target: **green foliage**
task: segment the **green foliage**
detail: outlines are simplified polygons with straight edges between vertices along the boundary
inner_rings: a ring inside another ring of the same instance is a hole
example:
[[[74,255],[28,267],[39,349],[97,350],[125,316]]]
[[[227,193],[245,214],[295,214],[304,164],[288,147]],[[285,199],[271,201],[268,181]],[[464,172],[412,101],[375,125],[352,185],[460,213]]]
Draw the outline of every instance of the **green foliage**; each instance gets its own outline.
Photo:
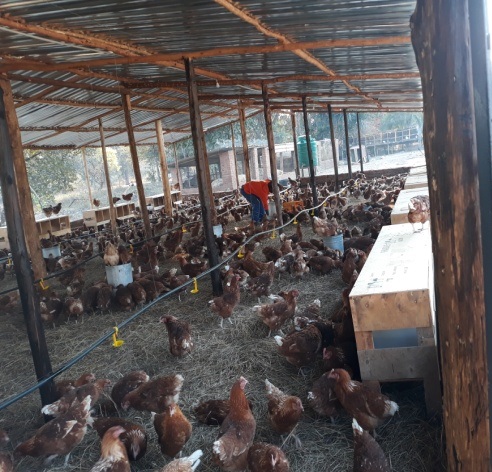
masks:
[[[29,181],[31,187],[33,191],[33,203],[43,207],[53,203],[57,194],[72,190],[78,179],[77,164],[78,151],[65,150],[53,151],[39,151],[25,150],[24,154],[25,158]]]

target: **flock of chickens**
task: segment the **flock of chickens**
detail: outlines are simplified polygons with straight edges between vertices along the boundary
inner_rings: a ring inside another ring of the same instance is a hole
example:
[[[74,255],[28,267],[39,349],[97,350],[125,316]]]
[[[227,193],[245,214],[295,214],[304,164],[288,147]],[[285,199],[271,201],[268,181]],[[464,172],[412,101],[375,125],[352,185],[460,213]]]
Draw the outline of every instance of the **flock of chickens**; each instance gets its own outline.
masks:
[[[223,294],[209,301],[209,309],[221,322],[231,319],[244,291],[259,299],[251,311],[264,323],[277,346],[279,355],[301,371],[321,359],[325,373],[312,385],[306,401],[318,415],[333,419],[343,409],[353,418],[354,452],[354,472],[390,471],[391,467],[381,448],[369,433],[398,411],[398,405],[385,396],[361,383],[354,332],[348,297],[382,226],[389,223],[392,206],[404,182],[403,176],[368,180],[361,174],[350,180],[340,194],[331,196],[328,184],[318,187],[319,196],[328,200],[316,216],[305,212],[297,215],[294,233],[280,235],[280,244],[266,244],[267,235],[259,235],[247,244],[248,238],[273,227],[273,222],[265,220],[262,227],[240,225],[248,210],[237,197],[218,200],[220,219],[224,226],[233,220],[239,225],[215,239],[223,258],[240,248],[239,254],[222,269]],[[208,268],[204,235],[196,215],[185,210],[170,217],[161,214],[153,222],[154,239],[141,243],[143,235],[137,224],[121,225],[117,235],[93,235],[91,242],[79,237],[61,240],[52,236],[45,244],[62,244],[63,250],[60,260],[46,260],[49,270],[67,270],[57,279],[67,290],[65,300],[52,290],[42,298],[41,311],[45,323],[56,323],[62,315],[75,316],[114,309],[130,310],[149,302],[163,293],[176,289]],[[172,459],[177,457],[192,434],[192,426],[177,404],[184,379],[180,374],[150,379],[144,371],[131,371],[111,386],[110,401],[102,401],[101,395],[110,388],[111,382],[88,373],[75,380],[57,382],[57,402],[43,407],[42,413],[55,417],[15,448],[14,457],[31,456],[49,458],[69,454],[83,440],[89,425],[101,436],[101,457],[91,471],[130,471],[130,462],[140,459],[146,452],[148,435],[143,426],[117,416],[121,410],[150,411],[162,455]],[[248,380],[241,376],[232,384],[228,399],[214,399],[200,403],[194,410],[197,420],[208,425],[220,425],[217,441],[202,446],[210,449],[213,462],[223,471],[282,472],[289,470],[289,463],[282,449],[274,445],[255,441],[256,420],[246,395]],[[287,274],[296,281],[309,272],[324,275],[338,269],[347,287],[341,293],[342,307],[328,319],[316,300],[301,311],[297,307],[298,289],[271,294],[271,288],[276,276]],[[270,427],[279,435],[294,436],[298,448],[303,446],[294,433],[297,423],[302,420],[304,405],[301,398],[283,392],[266,379],[265,389]],[[85,287],[85,267],[79,263],[96,255],[96,247],[107,266],[132,263],[135,280],[127,286],[111,287],[104,279]],[[193,352],[194,343],[190,323],[167,314],[159,320],[167,328],[170,353],[177,358]],[[190,456],[174,460],[160,470],[167,472],[193,471],[199,466],[202,451],[198,450]],[[295,184],[283,195],[286,201],[302,201],[305,209],[313,205],[310,190]],[[344,254],[325,246],[323,238],[343,233],[345,250]],[[417,198],[410,209],[415,221],[423,223],[429,218],[415,210],[426,203]],[[11,454],[0,453],[1,471],[13,470]],[[309,225],[318,237],[305,240],[302,225]],[[180,266],[162,271],[160,265],[175,260]],[[364,198],[365,202],[348,204],[348,197]],[[96,403],[104,416],[93,419]],[[265,260],[260,261],[256,251],[260,247]],[[0,431],[0,445],[7,434]],[[284,219],[293,218],[294,214],[283,214]]]

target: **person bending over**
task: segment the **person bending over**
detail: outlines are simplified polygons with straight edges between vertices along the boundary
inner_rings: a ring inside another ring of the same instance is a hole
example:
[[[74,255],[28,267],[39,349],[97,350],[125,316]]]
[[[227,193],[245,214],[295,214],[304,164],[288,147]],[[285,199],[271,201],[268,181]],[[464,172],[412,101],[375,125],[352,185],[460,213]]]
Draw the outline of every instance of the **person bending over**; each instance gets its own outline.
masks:
[[[252,206],[251,216],[254,223],[257,225],[261,223],[265,214],[268,214],[268,195],[273,192],[272,181],[268,179],[264,180],[246,182],[240,189],[241,193]]]

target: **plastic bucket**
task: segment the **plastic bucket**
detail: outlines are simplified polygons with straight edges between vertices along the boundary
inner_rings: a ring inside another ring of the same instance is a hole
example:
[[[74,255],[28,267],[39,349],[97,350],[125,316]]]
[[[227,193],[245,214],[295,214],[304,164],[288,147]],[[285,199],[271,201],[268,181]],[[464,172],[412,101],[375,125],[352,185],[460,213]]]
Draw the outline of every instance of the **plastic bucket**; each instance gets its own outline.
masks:
[[[220,225],[214,225],[213,228],[213,232],[216,237],[220,238],[222,235],[223,234],[223,230],[222,225],[218,224]]]
[[[339,235],[324,237],[323,240],[325,246],[334,250],[338,250],[343,254],[344,251],[343,234],[337,234]]]
[[[58,245],[48,248],[42,248],[42,250],[43,258],[47,259],[51,256],[56,258],[57,257],[61,257],[60,245]]]
[[[133,282],[133,271],[131,263],[126,264],[113,266],[105,266],[107,282],[114,287],[116,287],[120,285],[127,286],[128,284]]]

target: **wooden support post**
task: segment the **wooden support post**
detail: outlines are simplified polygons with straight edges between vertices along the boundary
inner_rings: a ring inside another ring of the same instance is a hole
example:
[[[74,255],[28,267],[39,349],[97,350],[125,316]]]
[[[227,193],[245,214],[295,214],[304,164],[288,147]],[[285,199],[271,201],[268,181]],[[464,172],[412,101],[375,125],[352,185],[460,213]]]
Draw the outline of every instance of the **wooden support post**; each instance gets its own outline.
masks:
[[[348,173],[349,179],[353,178],[352,177],[352,168],[351,164],[350,147],[349,138],[348,125],[347,112],[345,108],[343,111],[344,126],[345,136],[345,144],[347,157]]]
[[[295,160],[294,164],[296,179],[299,179],[300,177],[299,162],[297,146],[296,120],[295,113],[296,112],[291,112],[291,116],[292,132],[294,148],[294,156]]]
[[[151,238],[152,234],[143,185],[139,162],[137,149],[131,117],[131,106],[130,95],[122,93],[121,95],[123,104],[123,108],[130,150],[139,200],[139,204],[145,231],[146,237]]]
[[[236,173],[236,189],[239,189],[239,179],[238,168],[236,150],[235,145],[235,141],[233,124],[231,122],[230,126],[231,134],[231,139],[232,149],[234,157],[234,161]]]
[[[220,257],[213,230],[213,225],[217,223],[217,219],[211,183],[210,170],[205,144],[202,122],[200,114],[198,98],[198,91],[196,83],[194,68],[190,59],[185,59],[186,76],[188,87],[190,115],[192,135],[195,154],[195,160],[197,172],[197,180],[202,212],[202,220],[210,267],[216,266],[220,261]],[[215,296],[222,294],[222,287],[219,268],[211,272],[212,288]]]
[[[177,149],[176,142],[174,142],[173,145],[174,156],[175,162],[175,166],[177,182],[179,186],[179,189],[182,191],[183,188],[182,185],[181,175],[179,167],[179,162],[177,153]]]
[[[484,0],[469,3],[469,11],[470,25],[474,26],[470,29],[475,105],[475,117],[477,141],[478,173],[481,214],[481,225],[482,241],[492,241],[492,236],[492,173],[490,130],[490,119],[492,107],[492,95],[489,88],[492,75],[492,61],[489,43],[490,31],[488,27],[488,2]],[[487,343],[487,352],[488,366],[492,366],[492,290],[485,290],[486,323],[485,328]],[[490,262],[484,264],[484,287],[492,287],[492,244],[482,244],[483,260]],[[489,367],[488,372],[489,412],[492,411],[492,373]]]
[[[276,159],[272,120],[268,92],[266,84],[262,84],[262,92],[264,107],[264,113],[269,154],[271,171],[271,176],[274,199],[277,213],[277,225],[281,227],[283,223],[282,218],[282,207],[278,185],[277,161]],[[280,229],[279,232],[283,232]]]
[[[469,7],[473,2],[458,0],[441,1],[417,0],[416,9],[411,19],[411,35],[418,67],[421,75],[424,104],[424,142],[428,174],[436,292],[435,300],[443,386],[443,416],[446,438],[448,471],[489,471],[491,466],[489,398],[487,376],[490,367],[487,363],[487,346],[485,336],[485,294],[479,190],[479,180],[472,66]],[[480,107],[489,107],[483,96],[477,97]],[[482,158],[490,160],[490,154]],[[490,186],[490,171],[487,178]]]
[[[332,149],[333,161],[334,165],[335,185],[336,190],[340,189],[339,188],[338,164],[337,149],[335,138],[335,134],[334,130],[333,119],[332,106],[328,103],[328,111],[330,131],[330,137]]]
[[[10,137],[12,148],[13,164],[15,168],[15,173],[17,185],[19,192],[20,207],[22,212],[23,232],[27,243],[33,271],[36,279],[40,279],[46,276],[46,268],[41,249],[39,238],[39,233],[36,224],[26,165],[24,157],[20,132],[10,82],[0,78],[0,86],[3,91],[3,100],[6,113],[6,123]]]
[[[307,150],[309,165],[310,181],[313,198],[313,206],[316,207],[318,206],[318,199],[316,186],[315,179],[315,173],[313,157],[311,145],[309,123],[307,111],[307,104],[306,97],[303,95],[302,100],[303,117],[305,130]],[[318,214],[318,210],[316,208],[315,212],[316,216]]]
[[[82,147],[81,149],[83,162],[86,181],[88,192],[91,208],[91,210],[94,206],[93,200],[90,183],[87,165],[85,147]]]
[[[363,156],[361,140],[360,122],[359,119],[359,114],[358,111],[356,115],[357,119],[357,125],[358,139],[358,143],[360,155],[360,170],[362,174],[363,172]]]
[[[168,171],[167,158],[166,158],[164,142],[161,120],[156,120],[155,124],[156,130],[158,150],[159,153],[160,167],[162,179],[164,196],[165,211],[167,216],[172,216],[172,207],[171,192],[168,175]]]
[[[52,368],[40,313],[40,301],[34,285],[34,276],[27,248],[24,230],[22,205],[19,193],[29,193],[27,189],[18,189],[17,175],[14,166],[15,154],[23,151],[17,147],[20,143],[20,134],[18,126],[13,134],[11,125],[16,119],[14,103],[11,94],[10,83],[0,78],[0,182],[10,245],[24,317],[37,380],[41,380],[52,374]],[[41,400],[43,405],[49,404],[56,400],[54,382],[50,381],[43,385],[40,389]]]
[[[251,179],[250,160],[248,144],[246,127],[245,120],[245,112],[244,107],[240,103],[239,110],[239,119],[241,132],[243,153],[243,168],[245,175],[246,182],[250,181]]]
[[[111,183],[109,172],[109,168],[107,158],[107,154],[105,144],[104,130],[101,118],[98,118],[101,147],[105,177],[106,181],[107,190],[109,206],[110,214],[110,220],[111,228],[113,235],[116,235],[117,228],[116,221],[116,211],[114,206],[112,194]]]

